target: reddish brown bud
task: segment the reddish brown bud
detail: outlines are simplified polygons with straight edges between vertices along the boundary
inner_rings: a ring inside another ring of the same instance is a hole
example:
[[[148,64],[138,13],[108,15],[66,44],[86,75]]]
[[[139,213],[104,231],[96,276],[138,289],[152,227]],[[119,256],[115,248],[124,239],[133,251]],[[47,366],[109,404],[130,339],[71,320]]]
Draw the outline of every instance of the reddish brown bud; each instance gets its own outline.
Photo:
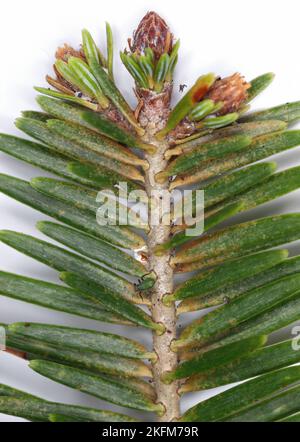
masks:
[[[165,21],[155,12],[152,11],[147,13],[141,21],[137,29],[134,33],[133,38],[133,43],[129,39],[129,44],[131,51],[139,54],[143,53],[145,48],[150,47],[153,51],[157,60],[164,53],[170,53],[172,49],[173,37]]]
[[[47,74],[46,79],[51,86],[64,94],[73,96],[78,93],[78,97],[82,97],[82,93],[79,88],[68,82],[60,73],[54,64],[53,68],[56,76],[56,78],[53,78]],[[120,111],[114,106],[110,105],[107,109],[103,110],[100,106],[99,110],[111,120],[128,131],[132,131],[132,127],[130,124]],[[64,46],[58,48],[55,54],[55,60],[62,60],[67,63],[70,57],[74,57],[79,58],[86,62],[86,58],[83,49],[76,50],[67,44],[64,44]],[[97,103],[95,100],[91,102]],[[85,101],[85,98],[82,99]]]
[[[76,50],[70,46],[66,44],[64,44],[64,46],[58,48],[55,54],[55,58],[58,59],[60,59],[66,62],[67,62],[70,57],[77,57],[82,59],[85,60],[85,58],[84,54],[82,50]]]
[[[46,77],[47,82],[52,86],[64,93],[68,94],[72,94],[73,92],[77,92],[77,89],[63,78],[61,74],[58,71],[54,64],[53,68],[56,75],[56,79],[53,79],[49,76]],[[79,58],[85,60],[84,54],[82,50],[76,50],[67,44],[64,44],[64,46],[58,48],[55,54],[55,58],[67,62],[71,56]]]
[[[216,81],[206,96],[206,98],[212,99],[215,102],[222,102],[225,104],[218,113],[220,115],[225,115],[225,114],[238,111],[242,105],[247,99],[247,91],[250,87],[250,84],[246,82],[244,78],[238,73],[236,73],[231,76]]]

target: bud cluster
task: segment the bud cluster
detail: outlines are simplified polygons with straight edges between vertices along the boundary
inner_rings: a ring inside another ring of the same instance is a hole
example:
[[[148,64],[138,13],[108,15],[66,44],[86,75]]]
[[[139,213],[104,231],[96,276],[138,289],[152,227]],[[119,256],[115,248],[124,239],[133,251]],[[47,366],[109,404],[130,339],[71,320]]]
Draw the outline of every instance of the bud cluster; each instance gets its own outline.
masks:
[[[178,60],[179,40],[173,45],[173,37],[165,21],[157,14],[153,12],[149,12],[142,20],[139,25],[137,30],[134,32],[133,41],[128,40],[130,52],[126,50],[120,54],[123,63],[134,79],[138,87],[144,89],[149,89],[159,93],[163,90],[165,83],[169,83],[172,81],[174,70]]]

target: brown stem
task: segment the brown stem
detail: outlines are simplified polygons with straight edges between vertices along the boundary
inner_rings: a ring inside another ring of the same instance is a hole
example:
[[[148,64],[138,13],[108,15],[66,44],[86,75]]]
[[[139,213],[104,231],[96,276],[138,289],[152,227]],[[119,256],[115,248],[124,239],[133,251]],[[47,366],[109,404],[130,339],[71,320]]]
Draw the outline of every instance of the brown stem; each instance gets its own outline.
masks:
[[[179,406],[178,383],[174,382],[168,385],[161,382],[161,376],[164,372],[172,370],[177,367],[178,363],[177,354],[172,351],[170,347],[172,342],[176,337],[176,307],[174,303],[169,307],[165,306],[161,301],[164,296],[173,292],[173,271],[169,263],[170,259],[170,253],[160,256],[156,256],[154,252],[155,247],[169,239],[170,231],[170,226],[161,224],[155,225],[156,214],[159,210],[162,193],[170,187],[168,183],[160,184],[156,182],[155,175],[165,169],[167,162],[164,158],[164,154],[168,147],[168,142],[158,142],[152,135],[160,128],[156,127],[164,123],[162,120],[154,122],[152,119],[146,127],[146,140],[157,146],[157,152],[153,155],[148,155],[149,168],[146,173],[146,187],[148,195],[152,197],[151,202],[152,219],[150,219],[150,225],[151,229],[148,238],[149,270],[153,270],[156,274],[157,280],[152,292],[152,316],[155,321],[164,325],[167,331],[161,336],[153,334],[153,346],[158,358],[153,365],[153,370],[154,384],[157,396],[157,401],[163,404],[165,408],[165,413],[159,420],[169,422],[179,417]]]
[[[10,348],[6,348],[5,352],[9,354],[13,354],[11,355],[18,357],[22,359],[27,360],[27,356],[26,352],[15,350]]]

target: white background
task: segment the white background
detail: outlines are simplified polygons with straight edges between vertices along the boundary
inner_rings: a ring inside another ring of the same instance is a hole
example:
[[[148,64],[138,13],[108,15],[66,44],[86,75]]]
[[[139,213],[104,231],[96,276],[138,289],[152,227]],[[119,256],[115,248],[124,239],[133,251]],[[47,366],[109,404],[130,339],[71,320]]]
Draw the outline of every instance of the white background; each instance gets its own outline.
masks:
[[[175,92],[180,83],[191,84],[200,74],[213,71],[223,76],[238,71],[244,74],[248,80],[262,73],[272,71],[276,73],[276,81],[253,105],[258,108],[300,99],[299,28],[300,3],[295,0],[276,1],[260,0],[243,1],[239,0],[183,1],[110,0],[105,2],[90,0],[79,2],[64,0],[41,1],[31,0],[11,0],[1,4],[0,41],[1,45],[0,94],[0,131],[18,134],[12,122],[22,110],[36,108],[33,85],[44,85],[44,76],[50,71],[56,47],[66,42],[77,46],[80,40],[80,30],[86,26],[98,40],[104,50],[104,22],[109,21],[113,27],[116,49],[116,54],[125,47],[126,41],[142,16],[150,9],[154,9],[168,21],[175,35],[181,39],[180,61],[176,73]],[[6,354],[0,354],[0,381],[53,400],[110,408],[110,406],[47,380],[31,372],[24,362]],[[29,321],[56,323],[105,330],[110,328],[85,320],[79,320],[69,315],[60,314],[0,297],[0,322]],[[47,217],[0,195],[1,229],[12,229],[39,236],[34,227],[36,222]],[[6,270],[52,281],[57,281],[56,273],[0,243],[0,268]],[[274,214],[281,212],[299,211],[299,191],[251,212],[248,217],[263,216],[266,212]],[[25,178],[46,174],[0,153],[1,172]],[[115,62],[118,84],[133,105],[132,83],[125,69],[121,66],[117,56]],[[299,150],[295,150],[276,157],[281,169],[299,163]],[[183,409],[214,392],[190,395],[183,402]],[[292,254],[300,253],[298,243],[290,248]],[[17,420],[0,414],[0,421]],[[124,332],[121,328],[113,328],[117,332]],[[289,332],[285,330],[285,336],[289,336]]]

